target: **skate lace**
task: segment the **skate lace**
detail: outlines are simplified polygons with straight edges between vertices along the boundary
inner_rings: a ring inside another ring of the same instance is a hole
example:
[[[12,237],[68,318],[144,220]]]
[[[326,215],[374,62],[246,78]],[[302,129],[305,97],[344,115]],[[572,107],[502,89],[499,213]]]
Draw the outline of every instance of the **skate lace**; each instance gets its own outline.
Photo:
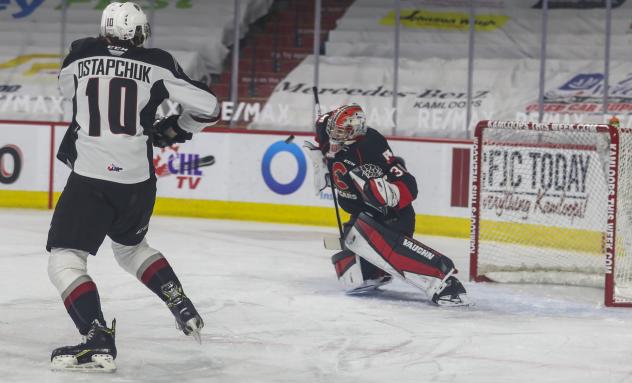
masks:
[[[170,309],[178,307],[183,304],[186,300],[187,298],[185,294],[181,292],[178,295],[173,297],[166,302],[167,305]]]
[[[95,320],[95,322],[93,322],[93,326],[89,329],[88,333],[85,335],[83,344],[84,343],[86,343],[92,340],[98,331],[100,331],[110,335],[114,334],[115,323],[115,319],[112,324],[112,329],[106,327],[102,325]]]
[[[88,343],[87,342],[92,340],[96,332],[96,327],[92,327],[89,331],[87,335],[86,334],[84,343]]]

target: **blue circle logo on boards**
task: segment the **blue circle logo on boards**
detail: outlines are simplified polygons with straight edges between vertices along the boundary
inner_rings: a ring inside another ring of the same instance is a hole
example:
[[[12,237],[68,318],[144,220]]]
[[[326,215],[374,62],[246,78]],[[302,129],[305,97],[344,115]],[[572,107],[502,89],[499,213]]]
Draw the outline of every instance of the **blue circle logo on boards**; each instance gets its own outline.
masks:
[[[277,141],[270,146],[266,151],[263,156],[261,169],[264,181],[271,190],[279,194],[284,195],[290,194],[298,190],[304,181],[306,174],[306,162],[305,157],[299,146],[293,143],[287,143],[284,141]],[[280,183],[275,180],[271,172],[271,163],[274,157],[281,152],[288,152],[294,157],[297,162],[298,166],[297,174],[293,180],[285,184]]]

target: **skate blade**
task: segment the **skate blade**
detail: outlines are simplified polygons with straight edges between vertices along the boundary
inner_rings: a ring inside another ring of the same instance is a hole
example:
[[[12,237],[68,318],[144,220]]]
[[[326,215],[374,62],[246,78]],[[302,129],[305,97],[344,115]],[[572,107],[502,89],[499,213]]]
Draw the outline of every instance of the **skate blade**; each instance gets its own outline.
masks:
[[[201,334],[200,330],[195,330],[197,331],[194,331],[190,334],[196,341],[200,346],[202,342],[201,339]]]
[[[466,294],[462,294],[460,295],[459,296],[460,300],[456,301],[450,300],[438,300],[435,304],[441,307],[466,307],[473,306],[473,301],[472,303]]]
[[[357,287],[351,290],[345,291],[345,294],[350,295],[359,295],[370,292],[379,292],[383,291],[379,288],[391,282],[391,279],[377,283],[369,284]]]
[[[201,331],[204,326],[204,324],[201,318],[192,318],[187,322],[186,326],[187,330],[185,334],[192,337],[196,340],[197,343],[201,345]]]
[[[103,354],[96,354],[92,356],[92,362],[83,363],[79,364],[76,357],[70,355],[54,357],[51,363],[51,371],[93,372],[98,373],[111,373],[115,372],[117,368],[113,358],[111,355]]]

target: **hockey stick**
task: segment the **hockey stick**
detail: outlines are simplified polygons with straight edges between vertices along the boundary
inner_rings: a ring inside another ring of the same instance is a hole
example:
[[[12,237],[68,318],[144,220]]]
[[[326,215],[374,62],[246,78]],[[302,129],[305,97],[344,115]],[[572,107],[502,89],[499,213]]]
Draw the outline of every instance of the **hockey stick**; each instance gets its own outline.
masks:
[[[334,186],[334,182],[333,177],[331,172],[329,172],[329,181],[332,194],[332,197],[334,204],[339,234],[339,237],[335,239],[330,237],[324,237],[324,248],[332,250],[340,250],[344,248],[343,241],[343,232],[337,198]],[[322,115],[318,92],[318,88],[314,85],[312,89],[316,106],[317,108],[318,118]]]
[[[198,168],[207,167],[213,165],[215,162],[215,157],[212,155],[207,155],[209,156],[201,157],[197,162],[191,163],[185,163],[184,165],[184,169],[182,170],[187,170],[190,168],[194,169]],[[180,162],[175,162],[174,160],[174,167],[180,167]]]
[[[215,162],[215,157],[212,155],[207,155],[209,156],[202,157],[197,164],[197,167],[205,167],[213,165]]]

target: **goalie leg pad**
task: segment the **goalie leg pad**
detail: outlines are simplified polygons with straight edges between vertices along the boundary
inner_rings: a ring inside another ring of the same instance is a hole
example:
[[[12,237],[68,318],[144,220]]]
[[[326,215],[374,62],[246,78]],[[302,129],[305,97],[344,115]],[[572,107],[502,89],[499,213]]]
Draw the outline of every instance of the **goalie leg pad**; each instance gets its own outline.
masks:
[[[348,250],[344,250],[332,256],[332,262],[335,268],[337,277],[347,294],[352,294],[364,292],[372,290],[391,282],[392,277],[382,270],[365,261],[357,255]]]
[[[445,280],[456,272],[453,262],[447,257],[414,239],[397,232],[381,224],[363,212],[356,221],[353,227],[345,237],[345,243],[346,247],[377,267],[407,282],[424,291],[431,299],[437,291],[445,287]]]

